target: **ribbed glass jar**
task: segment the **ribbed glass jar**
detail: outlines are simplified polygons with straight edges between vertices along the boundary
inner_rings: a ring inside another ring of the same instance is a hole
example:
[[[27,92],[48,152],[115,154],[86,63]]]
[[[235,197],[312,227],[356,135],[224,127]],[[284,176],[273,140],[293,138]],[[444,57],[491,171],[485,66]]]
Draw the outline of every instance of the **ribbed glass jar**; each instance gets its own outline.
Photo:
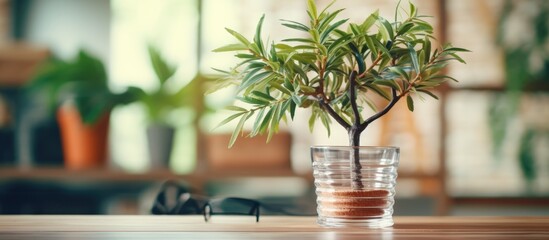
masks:
[[[316,146],[311,148],[311,152],[317,198],[318,223],[323,226],[332,227],[365,227],[376,228],[392,226],[393,222],[392,217],[399,156],[399,147],[350,147],[328,146]]]

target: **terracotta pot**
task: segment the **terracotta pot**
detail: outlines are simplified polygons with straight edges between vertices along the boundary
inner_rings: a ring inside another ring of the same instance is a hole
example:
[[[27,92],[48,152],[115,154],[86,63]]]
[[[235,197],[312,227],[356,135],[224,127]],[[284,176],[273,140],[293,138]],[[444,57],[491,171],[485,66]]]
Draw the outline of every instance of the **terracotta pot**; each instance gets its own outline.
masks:
[[[105,167],[107,158],[107,140],[110,114],[106,114],[95,123],[90,125],[83,123],[76,107],[72,105],[64,105],[57,111],[57,118],[59,123],[62,140],[65,166],[68,169],[74,170],[93,169]]]

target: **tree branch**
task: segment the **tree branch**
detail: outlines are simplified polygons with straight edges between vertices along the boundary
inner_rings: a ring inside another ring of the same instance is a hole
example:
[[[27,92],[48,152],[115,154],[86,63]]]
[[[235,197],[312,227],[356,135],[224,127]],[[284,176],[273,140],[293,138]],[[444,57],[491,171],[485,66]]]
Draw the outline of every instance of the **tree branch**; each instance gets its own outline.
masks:
[[[319,99],[318,101],[321,107],[325,109],[332,118],[347,130],[349,130],[351,127],[344,119],[335,112],[331,106],[322,99]]]
[[[361,124],[360,125],[359,130],[362,131],[371,123],[387,113],[399,100],[402,96],[401,95],[397,95],[397,93],[396,89],[392,88],[392,98],[388,105],[382,110],[379,112],[373,115],[367,119]]]
[[[359,127],[360,123],[360,115],[357,104],[356,87],[356,79],[357,73],[356,71],[352,71],[349,78],[350,84],[350,86],[348,90],[351,106],[354,116],[354,125]]]
[[[362,78],[368,73],[383,59],[382,54],[382,52],[378,52],[378,56],[366,70],[360,74],[358,78]]]

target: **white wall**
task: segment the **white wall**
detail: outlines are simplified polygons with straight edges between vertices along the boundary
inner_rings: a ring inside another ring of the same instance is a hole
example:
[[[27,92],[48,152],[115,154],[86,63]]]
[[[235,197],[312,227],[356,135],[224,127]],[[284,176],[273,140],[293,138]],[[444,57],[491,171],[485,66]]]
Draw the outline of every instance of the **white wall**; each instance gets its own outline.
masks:
[[[27,24],[24,34],[27,41],[31,43],[48,47],[55,55],[64,59],[73,58],[79,49],[83,47],[106,62],[105,65],[108,66],[110,39],[110,23],[111,19],[110,8],[110,0],[34,0],[30,2]]]

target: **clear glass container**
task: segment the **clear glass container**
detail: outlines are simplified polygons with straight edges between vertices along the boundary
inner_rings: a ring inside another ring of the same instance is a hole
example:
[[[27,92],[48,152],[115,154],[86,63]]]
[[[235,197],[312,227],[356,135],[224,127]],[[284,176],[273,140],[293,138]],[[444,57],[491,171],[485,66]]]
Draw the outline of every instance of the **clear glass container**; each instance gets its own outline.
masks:
[[[392,217],[399,156],[399,147],[359,147],[313,146],[311,152],[317,199],[318,224],[328,227],[364,227],[375,228],[388,227],[393,225]]]

